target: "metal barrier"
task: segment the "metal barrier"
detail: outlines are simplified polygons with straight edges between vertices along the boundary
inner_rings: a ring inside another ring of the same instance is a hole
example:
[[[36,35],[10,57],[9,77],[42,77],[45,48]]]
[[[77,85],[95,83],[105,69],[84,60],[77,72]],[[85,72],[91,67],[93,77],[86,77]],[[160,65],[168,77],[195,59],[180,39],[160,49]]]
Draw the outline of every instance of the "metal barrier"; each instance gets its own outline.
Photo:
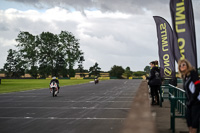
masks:
[[[175,118],[185,118],[186,107],[185,103],[186,99],[185,95],[185,91],[170,84],[169,85],[169,98],[171,105],[170,103],[171,107],[171,111],[170,109],[171,113],[169,114],[171,114],[170,119],[170,129],[171,129],[173,133],[175,132]]]
[[[162,103],[164,100],[165,99],[169,99],[169,85],[162,85],[160,88],[159,94],[160,92],[160,96],[159,99],[160,97],[159,102],[160,107],[162,107]]]
[[[179,78],[177,79],[177,83],[183,83],[183,80]]]
[[[166,99],[170,100],[170,107],[171,105],[170,114],[171,114],[170,119],[170,129],[171,129],[173,133],[175,132],[175,118],[185,118],[185,113],[186,109],[185,100],[186,100],[185,95],[185,91],[172,85],[165,81],[163,85],[160,88],[160,107],[162,107],[162,101],[163,103],[164,99]],[[177,114],[176,112],[177,110]]]
[[[160,107],[162,107],[162,103],[164,100],[165,99],[169,99],[169,82],[171,81],[167,80],[164,80],[161,86],[159,91],[160,95],[159,103]]]
[[[164,99],[168,99],[170,102],[170,129],[171,129],[173,133],[175,132],[175,118],[185,118],[186,109],[187,107],[185,103],[186,101],[185,92],[184,90],[174,86],[168,83],[170,82],[166,81],[165,81],[163,85],[160,88],[160,107],[162,107],[162,101],[163,103]],[[181,83],[184,82],[180,79],[176,81],[179,83]],[[198,129],[198,133],[199,133],[199,127]],[[199,126],[200,128],[200,125]]]
[[[170,115],[171,113],[170,120],[170,129],[171,129],[173,133],[175,132],[175,118],[185,118],[186,105],[185,104],[186,99],[185,95],[185,91],[170,84],[169,83],[169,79],[168,81],[164,81],[162,86],[160,88],[160,107],[162,107],[162,101],[163,103],[164,99],[168,99],[170,102]],[[177,81],[180,83],[181,83],[181,80]]]
[[[168,99],[169,101],[169,96],[170,98],[169,93],[171,90],[172,89],[169,89],[170,80],[172,79],[165,79],[163,82],[162,86],[161,86],[159,91],[160,95],[160,99],[159,104],[160,102],[160,107],[162,107],[162,102],[165,100],[163,99]],[[177,81],[177,83],[182,83],[183,82],[182,79],[178,78]]]

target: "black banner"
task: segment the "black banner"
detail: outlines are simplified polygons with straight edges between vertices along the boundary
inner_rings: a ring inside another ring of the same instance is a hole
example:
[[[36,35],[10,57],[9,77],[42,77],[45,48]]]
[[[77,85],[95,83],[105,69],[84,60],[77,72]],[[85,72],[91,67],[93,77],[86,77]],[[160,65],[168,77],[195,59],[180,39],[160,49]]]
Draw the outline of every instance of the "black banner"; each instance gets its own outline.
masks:
[[[163,18],[158,16],[154,16],[154,18],[156,25],[157,29],[158,45],[159,50],[158,53],[159,53],[160,69],[161,77],[164,78],[171,78],[175,77],[175,63],[174,54],[173,50],[174,50],[173,46],[174,42],[174,35],[172,30],[168,22]]]
[[[194,22],[193,9],[191,0],[170,0],[170,8],[172,20],[173,28],[177,38],[177,42],[179,49],[179,51],[178,50],[174,52],[179,52],[180,52],[181,56],[182,59],[186,58],[196,69],[197,67],[197,56],[196,43],[195,26]]]

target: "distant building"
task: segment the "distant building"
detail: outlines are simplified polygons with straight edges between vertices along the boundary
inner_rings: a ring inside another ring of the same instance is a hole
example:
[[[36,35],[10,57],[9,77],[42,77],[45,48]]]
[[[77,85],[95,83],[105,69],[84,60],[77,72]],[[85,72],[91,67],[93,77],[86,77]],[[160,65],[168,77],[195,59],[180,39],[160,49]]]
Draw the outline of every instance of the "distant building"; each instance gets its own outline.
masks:
[[[88,78],[89,77],[89,73],[76,73],[75,76],[75,78],[80,78],[82,74],[82,77]],[[110,76],[108,72],[101,72],[100,75],[100,77],[109,77]],[[91,75],[91,77],[94,77],[94,75]],[[84,75],[84,76],[83,77],[83,75]]]
[[[0,73],[0,77],[5,77],[5,74],[4,73]]]
[[[26,75],[20,77],[24,78],[29,78],[33,77],[29,74],[24,74]]]

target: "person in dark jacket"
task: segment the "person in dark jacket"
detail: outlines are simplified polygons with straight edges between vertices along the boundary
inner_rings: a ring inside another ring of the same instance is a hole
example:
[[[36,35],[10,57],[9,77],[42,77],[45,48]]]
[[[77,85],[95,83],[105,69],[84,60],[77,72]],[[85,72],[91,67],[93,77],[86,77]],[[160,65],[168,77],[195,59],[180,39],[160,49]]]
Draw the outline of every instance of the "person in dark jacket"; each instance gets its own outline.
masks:
[[[179,75],[180,73],[182,80],[183,78],[183,87],[186,93],[186,103],[187,107],[186,114],[186,119],[189,130],[189,133],[196,133],[199,125],[200,113],[200,82],[197,71],[193,68],[189,61],[185,59],[181,59],[180,61],[179,59],[178,65]]]
[[[157,105],[155,104],[159,105],[159,93],[158,93],[160,88],[161,82],[160,74],[160,70],[159,69],[157,65],[156,67],[156,63],[157,62],[153,61],[151,63],[150,61],[151,69],[150,74],[148,78],[146,78],[150,81],[148,83],[150,87],[151,91],[152,103],[150,104],[155,105]]]

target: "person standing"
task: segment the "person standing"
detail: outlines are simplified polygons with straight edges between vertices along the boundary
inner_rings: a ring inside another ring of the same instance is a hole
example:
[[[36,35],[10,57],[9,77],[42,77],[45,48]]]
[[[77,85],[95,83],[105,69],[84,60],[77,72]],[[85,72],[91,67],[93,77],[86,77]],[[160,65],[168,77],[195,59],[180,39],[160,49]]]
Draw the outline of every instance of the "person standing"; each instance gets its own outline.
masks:
[[[149,80],[148,84],[149,84],[151,91],[152,103],[150,104],[155,105],[157,105],[155,104],[159,105],[159,94],[158,92],[160,88],[161,83],[160,72],[159,68],[156,66],[156,62],[155,61],[151,61],[153,62],[150,62],[151,68],[150,75],[147,79]]]
[[[186,119],[189,130],[189,133],[196,133],[199,125],[200,113],[200,83],[197,71],[192,66],[189,61],[185,59],[180,59],[178,63],[178,67],[179,73],[181,77],[183,80],[183,87],[186,93],[186,103],[187,107],[186,112]]]

